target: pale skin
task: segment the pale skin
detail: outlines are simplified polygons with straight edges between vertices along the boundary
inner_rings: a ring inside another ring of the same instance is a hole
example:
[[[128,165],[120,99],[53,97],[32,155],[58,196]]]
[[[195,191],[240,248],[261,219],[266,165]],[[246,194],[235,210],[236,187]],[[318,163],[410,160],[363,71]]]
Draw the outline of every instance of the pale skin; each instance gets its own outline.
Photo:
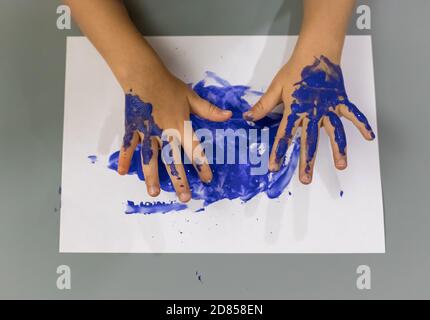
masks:
[[[64,0],[70,6],[73,16],[82,31],[86,35],[108,64],[125,93],[129,93],[130,89],[144,101],[152,104],[154,120],[161,129],[176,129],[184,136],[184,121],[189,120],[190,113],[214,121],[222,122],[228,120],[232,115],[230,111],[225,111],[200,98],[183,82],[170,73],[156,53],[145,40],[131,21],[121,0]],[[345,34],[355,0],[304,0],[304,16],[298,43],[291,58],[274,78],[268,90],[260,100],[245,116],[251,116],[255,120],[261,119],[275,108],[279,103],[284,103],[284,114],[270,159],[269,168],[273,171],[279,170],[279,164],[275,160],[274,151],[286,125],[286,119],[291,111],[290,107],[295,83],[299,82],[302,69],[313,62],[314,58],[323,55],[336,64],[340,63]],[[143,166],[148,195],[157,196],[160,192],[160,185],[158,175],[158,158],[160,143],[158,139],[152,138],[153,156],[149,164]],[[183,145],[185,152],[194,163],[203,164],[198,171],[202,182],[211,182],[212,172],[197,141],[191,146]],[[137,145],[142,138],[140,133],[135,133],[129,147],[121,147],[118,171],[121,175],[128,173],[133,153]],[[180,202],[190,201],[191,194],[183,166],[176,163],[176,168],[181,178],[180,182],[172,176],[171,179]],[[347,168],[347,155],[341,155],[334,140],[334,129],[325,117],[321,122],[331,141],[335,166],[339,170]],[[301,182],[306,184],[311,183],[315,158],[310,162],[311,171],[305,170],[306,130],[302,130],[302,143],[299,176]],[[336,113],[352,121],[367,140],[373,139],[370,133],[345,107],[337,106]],[[302,117],[295,127],[294,132],[299,126],[306,127],[306,119]],[[175,160],[180,157],[176,153]]]
[[[222,110],[202,99],[185,84],[169,72],[155,52],[138,31],[130,19],[121,0],[66,0],[65,3],[70,7],[74,18],[82,31],[86,35],[108,64],[125,93],[129,93],[130,89],[144,101],[153,104],[153,118],[161,129],[174,129],[181,133],[182,138],[184,133],[184,121],[189,120],[190,112],[209,120],[221,122],[227,120],[232,116],[231,112]],[[158,158],[160,143],[158,139],[152,138],[153,156],[149,164],[143,164],[143,169],[148,195],[157,196],[160,192],[160,186],[158,172]],[[203,182],[210,182],[212,178],[212,172],[202,152],[198,141],[191,145],[183,145],[186,154],[200,165],[198,170],[200,178]],[[185,202],[190,201],[191,195],[183,164],[174,164],[181,180],[171,176],[171,180],[180,201]],[[133,153],[142,137],[136,132],[128,148],[121,147],[118,168],[119,174],[123,175],[128,173]],[[180,155],[174,153],[175,163],[180,162]]]
[[[340,64],[345,36],[352,10],[355,4],[355,0],[304,0],[304,15],[299,39],[292,56],[274,78],[266,93],[249,112],[244,114],[245,118],[251,118],[255,120],[261,119],[273,110],[280,103],[284,103],[284,114],[274,144],[269,163],[269,170],[275,171],[279,170],[279,164],[276,160],[276,150],[279,140],[284,135],[288,116],[291,112],[292,94],[295,88],[294,84],[301,80],[301,72],[305,66],[311,65],[315,58],[323,55],[329,58],[334,64]],[[306,170],[306,128],[308,121],[304,115],[295,123],[293,134],[297,131],[298,127],[302,127],[300,163],[299,168],[299,178],[302,183],[308,184],[312,181],[315,156],[310,163],[310,170]],[[333,156],[334,166],[341,171],[347,167],[347,156],[340,153],[334,137],[334,129],[327,117],[321,119],[320,126],[324,128],[330,138]],[[338,105],[335,109],[336,114],[352,121],[366,140],[373,140],[372,133],[343,105]]]

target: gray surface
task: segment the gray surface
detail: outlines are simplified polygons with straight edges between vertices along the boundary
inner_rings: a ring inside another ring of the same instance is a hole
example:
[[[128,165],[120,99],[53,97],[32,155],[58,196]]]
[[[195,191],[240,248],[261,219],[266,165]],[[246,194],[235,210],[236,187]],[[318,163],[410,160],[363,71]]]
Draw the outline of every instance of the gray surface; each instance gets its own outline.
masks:
[[[1,0],[0,8],[0,298],[275,298],[430,298],[429,208],[428,203],[429,193],[427,183],[429,179],[428,120],[430,116],[428,83],[430,38],[427,33],[430,28],[430,2],[426,0],[403,1],[399,0],[372,0],[372,20],[381,164],[385,211],[387,255],[161,255],[139,254],[58,254],[59,218],[59,199],[64,87],[65,39],[67,35],[79,35],[79,30],[60,31],[55,28],[57,1]],[[129,1],[135,12],[134,17],[145,34],[296,34],[300,21],[300,1],[287,1],[278,14],[282,1],[253,0],[233,1],[174,0]],[[355,286],[355,269],[362,263],[372,267],[372,291],[358,291]],[[56,287],[56,267],[61,264],[70,265],[72,272],[72,290],[60,292]],[[199,283],[195,276],[196,269],[202,273],[204,284]],[[364,34],[352,27],[349,33]]]

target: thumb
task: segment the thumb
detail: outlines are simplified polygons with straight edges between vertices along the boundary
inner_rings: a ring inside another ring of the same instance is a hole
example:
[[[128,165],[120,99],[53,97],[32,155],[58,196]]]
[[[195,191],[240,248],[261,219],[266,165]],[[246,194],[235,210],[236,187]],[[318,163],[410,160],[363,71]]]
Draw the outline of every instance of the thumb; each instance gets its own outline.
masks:
[[[266,93],[262,96],[258,102],[248,111],[243,114],[244,119],[250,121],[256,121],[261,119],[274,109],[281,101],[282,89],[278,87],[270,86]]]
[[[193,95],[189,100],[192,112],[197,115],[205,119],[216,122],[222,122],[227,120],[232,117],[232,112],[228,110],[224,110],[201,98],[197,95]]]

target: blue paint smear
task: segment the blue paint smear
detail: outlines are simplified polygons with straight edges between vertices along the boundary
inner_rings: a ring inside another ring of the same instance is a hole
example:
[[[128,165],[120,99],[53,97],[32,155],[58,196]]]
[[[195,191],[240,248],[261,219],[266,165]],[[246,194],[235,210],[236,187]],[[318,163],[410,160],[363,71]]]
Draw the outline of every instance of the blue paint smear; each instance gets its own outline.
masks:
[[[344,191],[342,189],[340,192],[340,197],[343,197],[344,193]]]
[[[173,211],[178,211],[186,209],[187,205],[175,201],[167,202],[162,201],[146,202],[135,203],[129,200],[127,202],[125,214],[142,214],[147,215],[155,213],[167,213]]]
[[[375,136],[367,119],[354,104],[350,102],[345,89],[343,75],[340,66],[333,63],[323,55],[319,58],[315,58],[315,62],[311,65],[304,68],[301,74],[302,80],[294,85],[298,86],[292,94],[294,100],[291,106],[291,113],[288,118],[287,124],[284,137],[280,139],[276,152],[276,158],[279,162],[284,157],[287,147],[291,141],[292,137],[293,128],[297,126],[297,121],[304,117],[309,121],[306,129],[307,137],[306,145],[307,149],[306,154],[306,171],[310,171],[310,163],[315,155],[318,140],[319,128],[322,118],[327,116],[335,130],[334,135],[340,154],[345,155],[346,144],[346,137],[342,123],[335,110],[338,105],[345,105],[350,112],[361,122],[370,133],[373,139]]]
[[[251,175],[251,169],[260,166],[268,167],[267,162],[256,165],[249,163],[239,164],[239,145],[231,140],[224,139],[216,143],[212,157],[216,159],[217,152],[224,157],[224,164],[210,164],[213,174],[213,180],[208,184],[202,183],[192,163],[184,165],[192,195],[192,199],[204,201],[204,207],[221,200],[226,199],[232,200],[239,199],[244,203],[261,193],[265,193],[270,199],[279,197],[290,182],[298,164],[300,147],[300,138],[294,138],[292,144],[292,151],[288,162],[282,163],[278,172],[269,172],[265,170],[263,175]],[[261,129],[269,130],[269,145],[260,152],[261,159],[268,159],[282,115],[272,114],[254,123],[250,123],[243,119],[243,114],[252,107],[244,97],[257,95],[250,87],[241,85],[232,85],[212,72],[207,72],[205,79],[195,84],[193,89],[202,98],[223,109],[231,110],[233,115],[227,122],[212,122],[201,118],[195,115],[189,115],[194,130],[202,128],[209,130],[215,139],[215,129],[231,129],[235,130],[244,129],[249,139],[249,130],[258,129],[257,139],[253,141],[260,145],[261,141]],[[128,213],[157,212],[177,211],[185,209],[187,205],[171,204],[164,204],[160,206],[135,205],[129,201],[127,208]],[[139,145],[133,154],[129,174],[137,175],[140,180],[144,180],[141,159],[141,150],[143,146]],[[175,192],[174,188],[160,156],[159,159],[159,176],[161,189],[167,192]],[[108,167],[116,172],[118,165],[119,151],[110,155]],[[235,148],[235,164],[227,164],[227,154],[220,151]],[[216,85],[207,85],[208,80],[216,81]],[[248,139],[248,149],[251,143]],[[133,125],[133,129],[137,127]]]
[[[91,162],[92,164],[96,164],[95,163],[97,160],[97,156],[95,155],[89,155],[88,158]]]
[[[138,131],[143,134],[143,139],[141,142],[141,155],[144,164],[149,164],[153,154],[151,146],[151,138],[155,136],[161,137],[162,131],[155,123],[152,114],[153,106],[149,103],[145,103],[136,95],[130,93],[125,95],[125,132],[123,140],[123,147],[126,148],[130,147],[133,136]]]

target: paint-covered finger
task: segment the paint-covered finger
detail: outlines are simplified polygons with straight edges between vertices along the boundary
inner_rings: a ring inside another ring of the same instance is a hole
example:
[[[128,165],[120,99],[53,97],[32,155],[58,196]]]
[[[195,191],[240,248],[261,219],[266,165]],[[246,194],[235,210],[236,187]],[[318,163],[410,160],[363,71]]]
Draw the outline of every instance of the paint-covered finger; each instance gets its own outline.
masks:
[[[323,125],[326,132],[330,140],[334,163],[337,169],[342,170],[347,167],[347,158],[346,149],[347,145],[346,141],[346,137],[343,125],[340,119],[334,112],[330,111],[327,115],[323,120]]]
[[[307,184],[311,183],[313,175],[313,170],[318,143],[319,133],[319,121],[316,119],[312,119],[304,118],[303,122],[301,138],[300,163],[299,168],[299,179],[303,184]]]
[[[159,195],[160,191],[160,187],[158,165],[158,161],[159,145],[157,140],[154,136],[151,139],[150,153],[148,155],[148,150],[144,148],[144,146],[141,147],[141,154],[142,168],[144,176],[148,194],[154,197]]]
[[[207,158],[201,145],[199,140],[196,135],[192,130],[191,126],[185,128],[186,134],[185,132],[185,137],[189,137],[188,139],[186,138],[182,139],[183,143],[182,145],[185,153],[188,158],[192,163],[198,174],[201,180],[205,183],[211,182],[213,175]]]
[[[366,117],[353,103],[347,102],[339,105],[340,114],[352,122],[357,128],[366,140],[372,140],[376,137]]]
[[[272,151],[270,156],[269,163],[269,171],[278,171],[280,168],[283,162],[288,149],[292,141],[301,122],[301,118],[297,115],[292,113],[283,117],[277,132],[274,142]]]
[[[196,94],[191,94],[193,95],[189,98],[189,102],[191,107],[191,111],[195,114],[205,119],[216,122],[222,122],[227,120],[232,117],[232,112],[229,110],[224,110],[214,105],[208,101],[201,98]]]
[[[120,153],[118,163],[118,172],[120,175],[124,175],[128,173],[131,163],[132,158],[135,150],[139,142],[139,136],[137,132],[134,132],[131,137],[125,136],[123,140],[123,144],[120,150]]]
[[[282,88],[279,87],[272,84],[267,91],[251,109],[243,114],[243,118],[248,121],[256,121],[261,119],[273,110],[281,101],[281,96]]]
[[[169,142],[163,140],[162,145],[162,159],[166,167],[167,172],[178,197],[181,202],[188,202],[191,198],[191,194],[188,182],[186,178],[184,167],[181,160],[181,155],[180,146],[179,142],[173,140]]]

